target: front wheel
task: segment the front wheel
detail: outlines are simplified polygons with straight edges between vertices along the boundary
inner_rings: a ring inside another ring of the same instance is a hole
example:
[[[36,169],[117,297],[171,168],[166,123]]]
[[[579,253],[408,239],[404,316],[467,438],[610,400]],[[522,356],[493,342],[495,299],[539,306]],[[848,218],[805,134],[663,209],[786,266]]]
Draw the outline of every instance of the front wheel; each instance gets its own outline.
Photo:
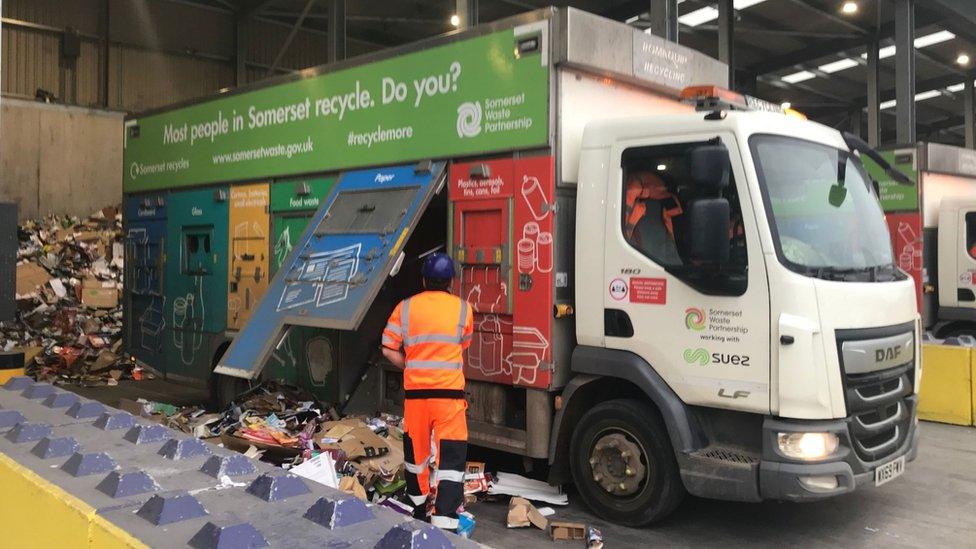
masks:
[[[644,402],[628,399],[606,401],[589,410],[579,421],[571,439],[570,465],[575,484],[584,502],[597,515],[609,521],[626,526],[643,526],[662,519],[671,513],[684,497],[685,491],[667,431],[653,409]]]

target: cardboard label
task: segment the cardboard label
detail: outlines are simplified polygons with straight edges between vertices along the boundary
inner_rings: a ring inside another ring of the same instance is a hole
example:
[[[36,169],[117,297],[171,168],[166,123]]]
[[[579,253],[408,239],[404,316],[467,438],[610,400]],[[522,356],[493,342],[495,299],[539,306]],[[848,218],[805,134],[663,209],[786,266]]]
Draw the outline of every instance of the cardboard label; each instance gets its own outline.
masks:
[[[662,278],[631,277],[630,282],[630,302],[644,304],[665,304],[667,293],[667,280]]]

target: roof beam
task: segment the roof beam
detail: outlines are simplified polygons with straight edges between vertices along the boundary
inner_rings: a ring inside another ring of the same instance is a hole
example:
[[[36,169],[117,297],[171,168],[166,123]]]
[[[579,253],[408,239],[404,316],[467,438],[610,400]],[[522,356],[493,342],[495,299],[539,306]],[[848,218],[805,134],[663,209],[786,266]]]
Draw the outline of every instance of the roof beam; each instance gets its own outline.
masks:
[[[863,47],[865,36],[860,36],[855,38],[845,39],[833,39],[814,42],[799,50],[771,58],[746,68],[761,74],[770,73],[813,62],[829,55],[856,48]],[[916,19],[916,28],[921,28],[942,21],[939,17],[926,12],[917,14]],[[877,34],[877,40],[881,40],[893,38],[895,29],[892,21],[881,26]]]

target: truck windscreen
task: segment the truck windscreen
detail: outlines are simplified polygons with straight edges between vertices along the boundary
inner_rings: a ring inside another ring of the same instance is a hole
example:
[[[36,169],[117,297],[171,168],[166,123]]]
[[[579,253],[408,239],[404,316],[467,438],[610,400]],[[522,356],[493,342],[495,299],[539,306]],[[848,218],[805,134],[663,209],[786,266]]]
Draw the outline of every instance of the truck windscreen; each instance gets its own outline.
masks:
[[[796,272],[825,279],[859,281],[890,280],[901,277],[893,264],[893,255],[888,231],[880,204],[872,192],[868,177],[857,159],[844,150],[805,140],[784,136],[764,134],[750,137],[750,144],[780,262]]]

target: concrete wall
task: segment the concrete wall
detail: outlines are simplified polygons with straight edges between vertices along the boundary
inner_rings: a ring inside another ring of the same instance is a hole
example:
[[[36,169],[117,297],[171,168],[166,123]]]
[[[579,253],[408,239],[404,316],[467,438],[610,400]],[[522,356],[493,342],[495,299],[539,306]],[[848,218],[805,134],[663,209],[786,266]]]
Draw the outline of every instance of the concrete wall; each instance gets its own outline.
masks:
[[[3,98],[0,102],[0,200],[17,202],[20,220],[55,213],[62,214],[87,215],[107,205],[117,204],[121,201],[122,131],[122,113],[112,112]]]
[[[31,99],[39,88],[52,93],[62,102],[76,105],[138,112],[214,93],[235,83],[237,40],[235,14],[229,10],[202,6],[175,0],[1,0],[3,24],[0,28],[0,82],[4,96]],[[269,77],[268,70],[290,30],[290,25],[254,16],[244,24],[244,84]],[[298,32],[275,72],[281,74],[322,64],[327,61],[327,40],[324,32],[306,28]],[[62,31],[69,27],[78,31],[81,41],[80,55],[74,62],[62,59],[60,53]],[[378,45],[350,39],[346,55],[352,56],[379,49]]]

